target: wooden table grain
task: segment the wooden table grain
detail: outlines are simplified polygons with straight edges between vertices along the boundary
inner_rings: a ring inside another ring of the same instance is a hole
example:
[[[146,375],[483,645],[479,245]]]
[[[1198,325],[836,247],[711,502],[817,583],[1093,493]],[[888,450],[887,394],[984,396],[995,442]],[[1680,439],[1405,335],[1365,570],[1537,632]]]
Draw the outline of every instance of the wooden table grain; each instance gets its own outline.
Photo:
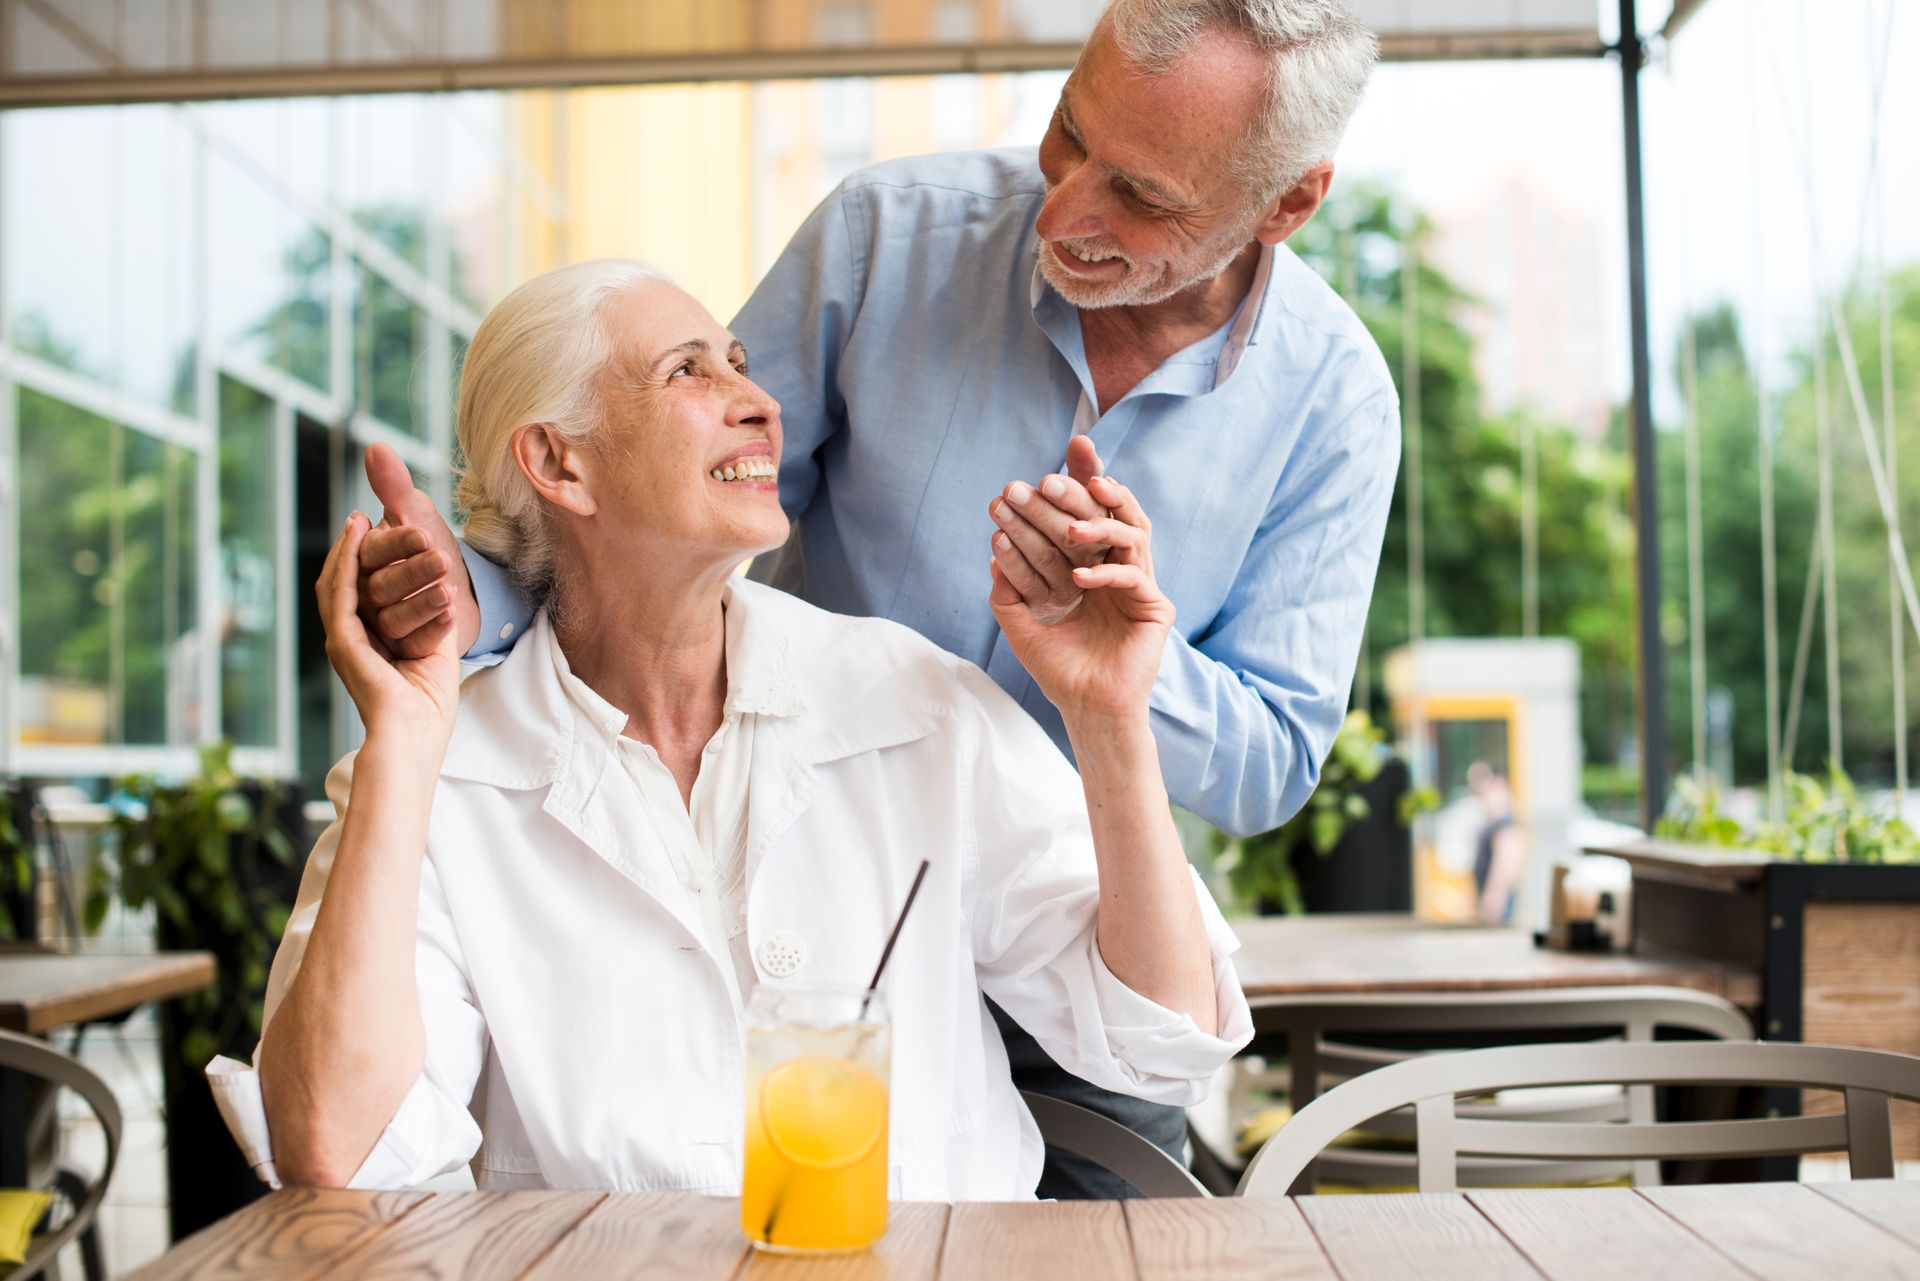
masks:
[[[85,953],[71,954],[8,950],[0,953],[0,1028],[39,1036],[54,1028],[125,1012],[149,1001],[179,996],[211,984],[217,976],[213,954],[199,951],[125,955]]]
[[[244,1278],[530,1279],[675,1277],[698,1281],[1203,1281],[1446,1278],[1534,1281],[1755,1278],[1777,1281],[1920,1277],[1920,1181],[1833,1185],[1720,1185],[1651,1189],[1554,1189],[1447,1194],[1137,1201],[1124,1203],[918,1204],[894,1206],[889,1233],[873,1251],[851,1256],[799,1260],[759,1255],[740,1236],[736,1201],[667,1194],[529,1192],[369,1193],[284,1189],[197,1234],[133,1275],[132,1281]]]
[[[1361,993],[1519,990],[1628,984],[1678,986],[1715,994],[1742,1006],[1759,1001],[1758,975],[1753,969],[1687,957],[1639,953],[1571,953],[1536,947],[1528,933],[1517,929],[1435,924],[1401,914],[1338,913],[1303,917],[1247,918],[1231,923],[1242,945],[1233,961],[1248,996]]]

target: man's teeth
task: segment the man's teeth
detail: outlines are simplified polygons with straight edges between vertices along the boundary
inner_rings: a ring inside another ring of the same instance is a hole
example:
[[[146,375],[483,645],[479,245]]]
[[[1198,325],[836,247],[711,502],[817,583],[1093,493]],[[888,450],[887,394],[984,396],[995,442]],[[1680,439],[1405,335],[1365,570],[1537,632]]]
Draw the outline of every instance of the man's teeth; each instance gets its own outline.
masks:
[[[774,480],[777,474],[776,464],[770,458],[749,458],[712,469],[709,474],[714,479],[722,481],[749,480]]]
[[[1100,263],[1120,256],[1116,253],[1107,251],[1085,250],[1067,243],[1066,250],[1079,260],[1089,263]]]

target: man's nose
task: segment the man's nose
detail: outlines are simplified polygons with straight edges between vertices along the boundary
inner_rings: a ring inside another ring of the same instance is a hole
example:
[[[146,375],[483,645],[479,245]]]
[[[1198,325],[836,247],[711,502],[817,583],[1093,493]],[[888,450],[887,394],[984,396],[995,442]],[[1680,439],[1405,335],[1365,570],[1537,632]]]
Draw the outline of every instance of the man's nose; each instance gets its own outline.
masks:
[[[1102,234],[1104,227],[1099,212],[1099,203],[1087,165],[1080,164],[1071,169],[1046,195],[1036,222],[1036,230],[1043,239],[1050,240],[1087,237]]]

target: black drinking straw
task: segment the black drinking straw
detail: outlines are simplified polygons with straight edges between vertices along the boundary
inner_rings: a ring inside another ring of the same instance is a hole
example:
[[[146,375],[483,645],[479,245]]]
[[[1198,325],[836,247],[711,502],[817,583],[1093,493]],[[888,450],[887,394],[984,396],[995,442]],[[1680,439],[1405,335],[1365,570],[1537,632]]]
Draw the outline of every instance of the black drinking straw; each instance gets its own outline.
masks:
[[[923,859],[920,863],[899,915],[887,940],[878,964],[863,998],[858,1017],[864,1019],[870,1002],[877,989],[884,971],[905,921],[929,868],[929,860]]]
[[[864,1019],[900,933],[930,865],[929,860],[922,859],[899,914],[883,949],[881,957],[863,997],[856,1023]],[[770,1245],[772,1229],[785,1200],[784,1185],[772,1202],[759,1238]]]

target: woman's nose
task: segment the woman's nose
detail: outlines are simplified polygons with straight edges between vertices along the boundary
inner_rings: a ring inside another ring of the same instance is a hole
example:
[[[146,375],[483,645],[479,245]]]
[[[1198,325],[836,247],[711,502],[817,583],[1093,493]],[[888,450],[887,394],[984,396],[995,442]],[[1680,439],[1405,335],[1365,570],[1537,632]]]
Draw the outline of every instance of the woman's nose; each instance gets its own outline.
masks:
[[[777,419],[780,414],[780,406],[776,400],[750,379],[741,377],[729,407],[728,422],[733,425],[743,425],[759,423]]]

